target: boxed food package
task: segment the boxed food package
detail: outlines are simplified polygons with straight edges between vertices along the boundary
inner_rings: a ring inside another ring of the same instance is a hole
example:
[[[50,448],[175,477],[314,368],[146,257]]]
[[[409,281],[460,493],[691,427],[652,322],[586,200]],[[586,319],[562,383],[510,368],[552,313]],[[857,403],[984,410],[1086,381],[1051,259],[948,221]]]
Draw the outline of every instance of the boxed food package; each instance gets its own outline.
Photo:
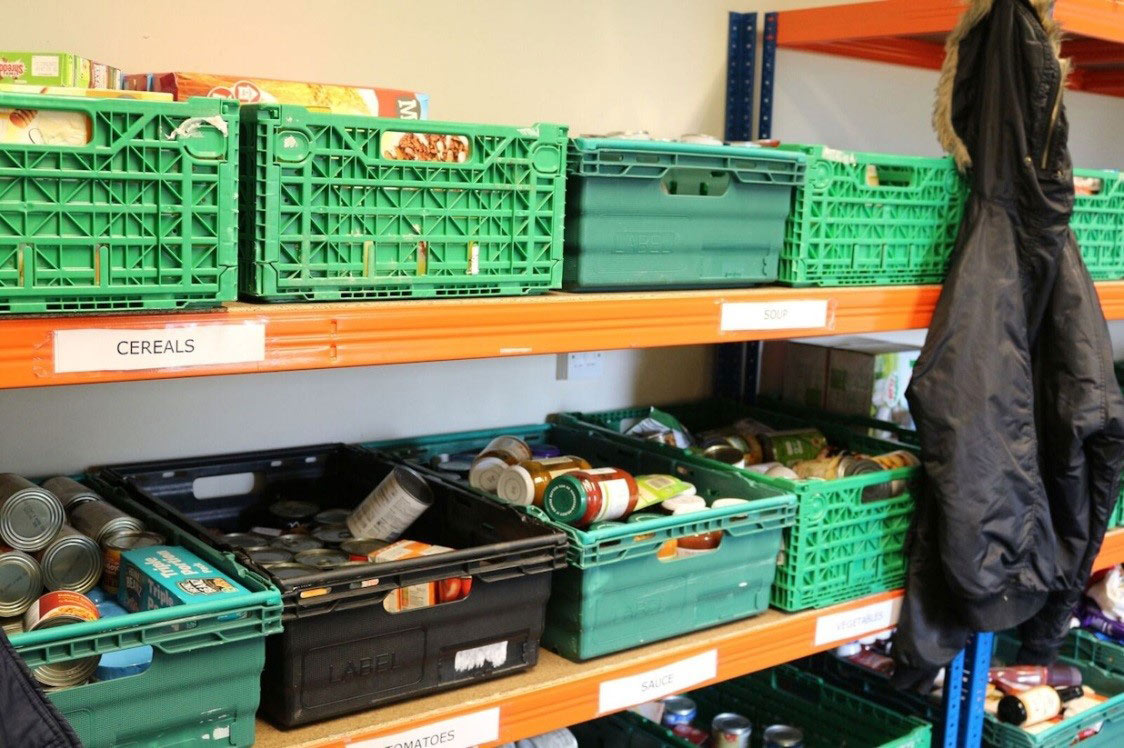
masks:
[[[48,86],[6,83],[0,82],[0,93],[36,94],[47,95],[74,96],[96,98],[118,98],[151,101],[172,101],[174,97],[170,93],[156,92],[123,90],[118,88],[85,88],[61,86]]]
[[[357,87],[329,84],[277,80],[197,73],[173,72],[125,75],[125,87],[134,90],[148,90],[172,93],[177,101],[194,96],[206,96],[238,99],[242,104],[271,103],[294,104],[336,113],[356,114],[404,119],[428,119],[429,99],[427,94],[395,89]]]
[[[823,408],[823,402],[829,349],[823,345],[785,341],[770,341],[765,343],[762,354],[759,392],[781,400],[815,408]]]
[[[453,578],[401,587],[391,592],[383,603],[389,612],[398,612],[431,606],[439,603],[450,602],[468,595],[471,588],[471,577]],[[448,552],[454,550],[448,547],[410,540],[399,540],[371,554],[371,561],[378,563],[404,560]]]
[[[81,146],[89,142],[92,136],[90,119],[84,112],[52,109],[13,109],[0,106],[0,144]],[[0,83],[0,93],[41,94],[101,98],[143,98],[147,100],[171,101],[170,94],[87,88],[36,86]]]
[[[36,85],[89,87],[91,83],[91,62],[83,57],[66,53],[0,51],[0,83],[16,83]]]
[[[250,595],[246,589],[186,549],[176,546],[153,546],[121,552],[119,575],[118,601],[127,611],[134,612],[158,609],[222,597]]]

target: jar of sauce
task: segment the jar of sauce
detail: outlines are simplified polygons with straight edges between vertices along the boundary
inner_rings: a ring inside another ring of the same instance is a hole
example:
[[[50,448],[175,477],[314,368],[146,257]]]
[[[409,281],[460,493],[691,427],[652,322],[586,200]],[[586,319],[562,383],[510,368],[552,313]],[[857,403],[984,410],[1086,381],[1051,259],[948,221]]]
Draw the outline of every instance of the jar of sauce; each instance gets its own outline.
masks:
[[[616,468],[601,468],[573,472],[554,478],[546,488],[543,499],[543,507],[552,519],[577,527],[587,527],[594,522],[618,519],[626,516],[634,510],[639,497],[638,485],[631,474]]]
[[[469,481],[471,486],[490,492],[495,492],[501,473],[508,467],[533,458],[531,448],[521,439],[514,436],[504,435],[493,438],[488,444],[474,459],[469,474]]]
[[[588,470],[592,467],[585,459],[575,456],[559,456],[557,457],[527,460],[506,468],[500,476],[496,491],[500,498],[513,504],[526,505],[534,504],[540,506],[547,486],[555,477],[580,470]]]

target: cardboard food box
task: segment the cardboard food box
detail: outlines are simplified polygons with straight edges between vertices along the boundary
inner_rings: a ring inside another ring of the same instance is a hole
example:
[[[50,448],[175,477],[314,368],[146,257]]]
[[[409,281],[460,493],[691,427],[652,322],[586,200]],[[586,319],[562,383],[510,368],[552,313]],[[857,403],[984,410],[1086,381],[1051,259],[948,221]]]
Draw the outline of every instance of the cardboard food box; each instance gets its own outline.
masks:
[[[429,119],[429,98],[427,94],[394,89],[354,87],[350,86],[183,72],[125,75],[125,87],[134,90],[148,90],[172,93],[176,100],[184,100],[193,96],[206,96],[238,99],[242,103],[272,103],[293,104],[336,113],[356,114],[404,119]]]
[[[82,146],[89,142],[92,136],[90,119],[84,112],[53,109],[16,109],[6,108],[0,102],[0,144]],[[141,98],[152,100],[171,101],[170,95],[105,89],[33,86],[14,84],[0,84],[0,93],[42,94],[99,98]]]
[[[122,552],[119,571],[118,602],[129,612],[152,610],[224,597],[250,595],[246,589],[186,549],[176,546],[152,546]]]
[[[134,91],[110,88],[87,88],[0,83],[0,93],[9,93],[63,96],[74,96],[92,98],[115,98],[170,102],[174,100],[172,95],[168,93],[143,91]]]
[[[449,602],[467,596],[471,588],[471,577],[446,579],[438,582],[429,582],[401,587],[389,593],[384,602],[384,607],[390,612],[398,612],[431,606],[438,603]],[[411,559],[448,552],[454,549],[443,546],[434,545],[412,540],[399,540],[371,554],[371,560],[376,563]]]
[[[89,87],[91,83],[91,62],[82,57],[68,53],[0,51],[0,83],[14,83],[49,86],[66,86]]]

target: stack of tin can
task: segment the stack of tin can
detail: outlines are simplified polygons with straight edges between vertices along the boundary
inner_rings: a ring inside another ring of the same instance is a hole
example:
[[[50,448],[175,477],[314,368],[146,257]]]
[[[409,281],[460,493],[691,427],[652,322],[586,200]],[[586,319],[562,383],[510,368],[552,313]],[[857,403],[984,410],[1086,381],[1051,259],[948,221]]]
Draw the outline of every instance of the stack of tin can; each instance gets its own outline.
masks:
[[[68,477],[51,478],[40,486],[20,476],[8,473],[0,475],[0,626],[9,634],[98,619],[97,607],[85,595],[100,582],[109,595],[115,594],[121,550],[162,544],[165,538],[145,530],[144,524],[103,500],[96,492]],[[34,676],[44,685],[60,687],[76,685],[88,679],[97,667],[98,656],[34,668]]]

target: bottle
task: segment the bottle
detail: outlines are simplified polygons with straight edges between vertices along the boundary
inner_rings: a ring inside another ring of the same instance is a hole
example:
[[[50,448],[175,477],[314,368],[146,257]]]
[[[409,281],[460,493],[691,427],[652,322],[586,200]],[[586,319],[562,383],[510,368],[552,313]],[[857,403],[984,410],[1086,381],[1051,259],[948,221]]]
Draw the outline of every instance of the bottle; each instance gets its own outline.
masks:
[[[634,509],[639,496],[638,488],[634,478],[628,472],[615,468],[602,468],[590,470],[580,470],[557,477],[547,486],[543,499],[543,508],[552,519],[577,527],[586,527],[595,522],[618,519],[627,515]]]
[[[1004,696],[999,700],[997,707],[997,716],[1001,721],[1020,726],[1029,726],[1046,721],[1061,713],[1063,703],[1083,696],[1084,692],[1082,686],[1070,686],[1058,689],[1047,685],[1040,685],[1018,693]]]
[[[1024,691],[1036,686],[1046,685],[1056,687],[1082,685],[1082,673],[1077,667],[1070,665],[1056,664],[1049,666],[1019,665],[991,668],[989,672],[989,680],[1008,694]]]
[[[495,492],[501,474],[507,467],[532,458],[531,448],[520,438],[506,435],[493,438],[488,444],[474,459],[469,474],[469,481],[471,486],[490,492]]]
[[[519,505],[542,505],[542,498],[548,484],[556,477],[579,470],[589,470],[592,466],[582,458],[574,456],[561,456],[549,458],[525,460],[504,469],[499,478],[495,491],[501,499]]]

